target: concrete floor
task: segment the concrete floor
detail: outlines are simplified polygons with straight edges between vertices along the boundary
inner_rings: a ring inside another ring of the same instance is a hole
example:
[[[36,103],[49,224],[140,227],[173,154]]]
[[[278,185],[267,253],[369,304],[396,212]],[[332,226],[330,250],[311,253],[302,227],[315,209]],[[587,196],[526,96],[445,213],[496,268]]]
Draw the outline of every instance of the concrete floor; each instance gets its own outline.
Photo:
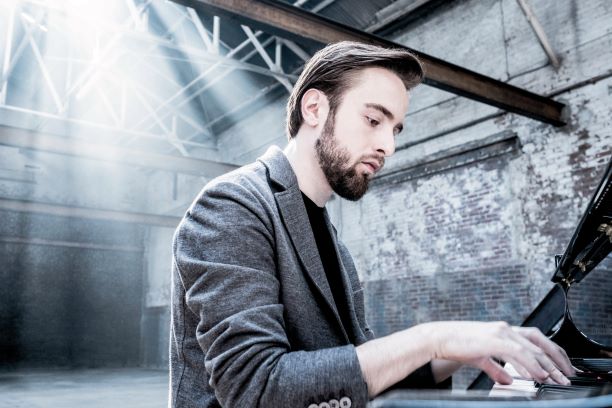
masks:
[[[153,370],[129,368],[127,369],[94,369],[72,370],[36,370],[9,372],[0,372],[0,408],[46,408],[50,407],[77,408],[85,407],[90,408],[158,408],[167,407],[168,395],[168,370]]]

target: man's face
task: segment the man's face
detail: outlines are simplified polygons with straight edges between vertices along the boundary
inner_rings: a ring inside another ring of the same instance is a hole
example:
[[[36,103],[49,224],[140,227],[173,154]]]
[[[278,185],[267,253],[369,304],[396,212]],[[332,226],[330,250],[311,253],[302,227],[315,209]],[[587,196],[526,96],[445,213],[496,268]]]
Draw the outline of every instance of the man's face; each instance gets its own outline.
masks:
[[[400,78],[391,71],[380,68],[367,68],[357,73],[353,80],[351,88],[345,92],[339,105],[334,110],[332,106],[321,134],[315,145],[316,154],[320,165],[333,191],[345,199],[356,201],[364,195],[373,176],[382,169],[386,157],[391,156],[395,150],[395,137],[403,128],[402,122],[408,107],[408,99],[406,90]]]

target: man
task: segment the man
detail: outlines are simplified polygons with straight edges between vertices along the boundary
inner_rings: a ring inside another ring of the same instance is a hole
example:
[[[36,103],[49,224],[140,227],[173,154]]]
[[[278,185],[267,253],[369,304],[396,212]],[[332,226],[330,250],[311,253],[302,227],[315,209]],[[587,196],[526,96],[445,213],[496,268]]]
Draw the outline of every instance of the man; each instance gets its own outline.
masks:
[[[462,363],[484,369],[494,380],[509,384],[512,380],[493,358],[511,362],[523,376],[549,382],[566,383],[573,371],[565,353],[536,330],[511,327],[507,323],[439,322],[418,325],[376,340],[365,319],[362,289],[352,259],[330,223],[324,206],[334,192],[347,199],[357,200],[367,191],[368,183],[395,151],[394,137],[400,132],[408,106],[407,92],[421,81],[423,73],[419,62],[411,53],[344,41],[322,49],[306,65],[289,99],[287,110],[288,145],[283,152],[274,146],[255,162],[209,182],[192,205],[175,233],[174,248],[171,350],[171,406],[176,407],[318,407],[362,407],[371,398],[393,385],[431,387],[449,377]]]

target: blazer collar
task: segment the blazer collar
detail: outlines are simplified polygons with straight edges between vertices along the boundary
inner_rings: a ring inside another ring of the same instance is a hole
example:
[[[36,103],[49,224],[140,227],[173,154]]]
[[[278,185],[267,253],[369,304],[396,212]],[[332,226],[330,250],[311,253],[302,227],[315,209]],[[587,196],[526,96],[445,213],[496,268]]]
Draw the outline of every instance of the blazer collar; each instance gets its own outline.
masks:
[[[298,187],[298,180],[289,161],[281,149],[277,146],[272,145],[262,156],[257,159],[262,162],[268,170],[270,179],[281,186],[285,189],[288,189],[294,186]]]

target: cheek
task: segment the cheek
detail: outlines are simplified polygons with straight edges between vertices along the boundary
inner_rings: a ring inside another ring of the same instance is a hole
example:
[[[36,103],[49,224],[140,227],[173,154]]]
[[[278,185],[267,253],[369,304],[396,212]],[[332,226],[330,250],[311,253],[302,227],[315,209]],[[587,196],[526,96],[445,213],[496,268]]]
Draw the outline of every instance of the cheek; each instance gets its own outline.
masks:
[[[371,137],[368,132],[369,130],[366,124],[359,122],[359,118],[355,118],[354,120],[338,120],[335,125],[334,134],[337,143],[347,151],[350,157],[351,164],[355,164],[363,156],[367,149],[368,145],[368,141]]]
[[[336,129],[337,136],[345,145],[354,147],[358,148],[367,142],[367,138],[368,128],[362,123],[360,123],[356,120],[350,123],[346,123]]]

